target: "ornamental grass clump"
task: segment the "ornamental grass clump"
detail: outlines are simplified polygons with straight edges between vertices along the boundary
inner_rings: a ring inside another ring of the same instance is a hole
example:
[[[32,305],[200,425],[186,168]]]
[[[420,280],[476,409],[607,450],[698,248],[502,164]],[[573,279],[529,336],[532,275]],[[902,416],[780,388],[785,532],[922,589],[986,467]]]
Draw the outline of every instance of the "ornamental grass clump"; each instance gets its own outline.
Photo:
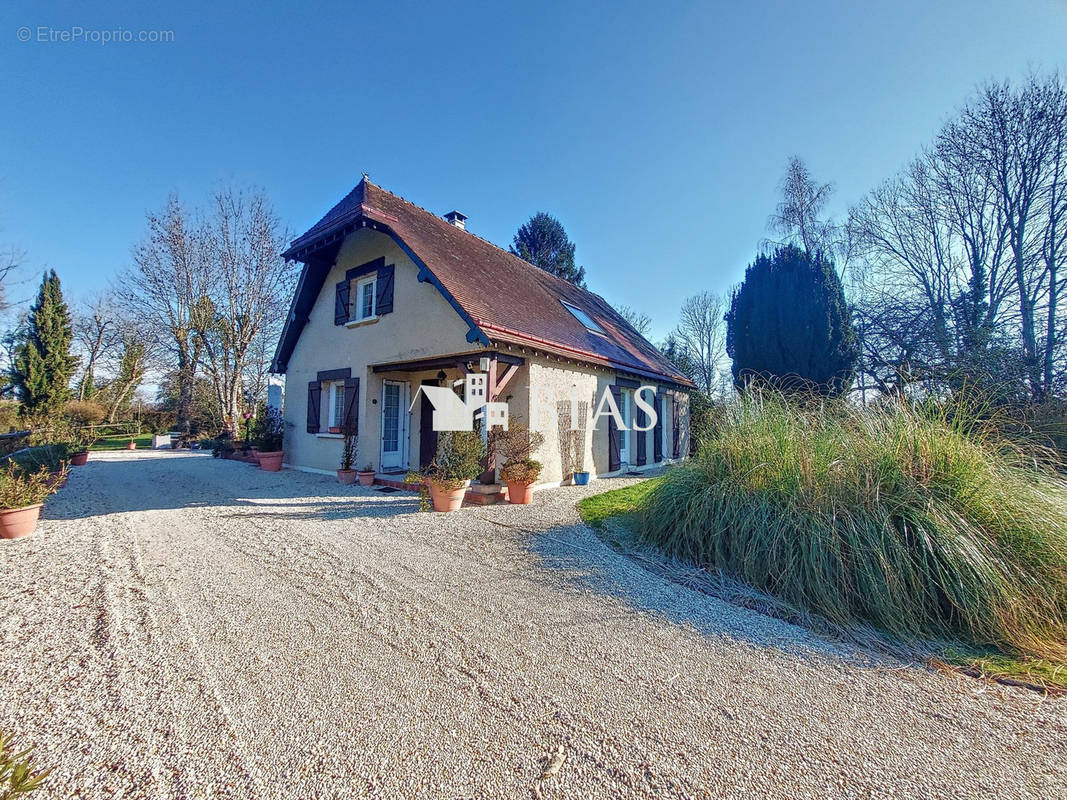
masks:
[[[727,407],[695,459],[672,469],[650,494],[640,516],[643,534],[674,555],[717,568],[793,605],[811,610],[842,626],[872,625],[903,640],[950,639],[1061,661],[1067,660],[1067,485],[1059,474],[1042,466],[1046,454],[1003,440],[958,408],[917,410],[901,403],[880,409],[857,407],[841,401],[788,399],[779,393],[752,391]]]

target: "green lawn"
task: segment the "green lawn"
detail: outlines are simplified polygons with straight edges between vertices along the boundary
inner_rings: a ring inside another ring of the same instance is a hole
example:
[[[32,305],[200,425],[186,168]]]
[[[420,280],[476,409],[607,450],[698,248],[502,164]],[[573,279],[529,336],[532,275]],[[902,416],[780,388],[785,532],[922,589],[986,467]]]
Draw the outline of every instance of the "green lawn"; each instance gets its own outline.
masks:
[[[577,505],[578,511],[584,522],[595,528],[600,528],[605,520],[612,517],[620,517],[624,521],[638,510],[646,497],[664,478],[657,477],[623,488],[584,498]]]
[[[89,449],[95,451],[121,450],[125,448],[130,439],[128,435],[122,436],[115,436],[98,439]],[[133,439],[138,448],[151,449],[152,437],[149,433],[144,435],[137,436]]]

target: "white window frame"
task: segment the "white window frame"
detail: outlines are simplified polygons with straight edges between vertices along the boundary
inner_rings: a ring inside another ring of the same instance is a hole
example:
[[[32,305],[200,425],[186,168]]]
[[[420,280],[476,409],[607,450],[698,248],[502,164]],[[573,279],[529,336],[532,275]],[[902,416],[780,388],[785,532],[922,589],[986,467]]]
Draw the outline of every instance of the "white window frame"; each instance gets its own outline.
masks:
[[[345,383],[342,379],[323,383],[327,393],[326,408],[327,432],[330,428],[343,426],[344,387]]]
[[[377,318],[376,297],[376,274],[359,280],[355,283],[355,295],[353,303],[353,313],[351,321],[356,322],[363,322],[375,319]],[[363,304],[362,300],[364,287],[370,286],[370,295],[371,303],[370,314],[366,315],[363,314]]]

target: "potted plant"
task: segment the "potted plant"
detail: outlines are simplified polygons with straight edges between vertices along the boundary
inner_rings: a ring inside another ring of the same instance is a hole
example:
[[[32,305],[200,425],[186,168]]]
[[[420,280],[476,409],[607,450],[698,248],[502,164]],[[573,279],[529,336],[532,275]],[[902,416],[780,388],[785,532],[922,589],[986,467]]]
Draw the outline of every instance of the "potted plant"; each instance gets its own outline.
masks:
[[[340,468],[337,471],[337,476],[340,483],[346,485],[354,485],[358,472],[352,468],[358,452],[358,437],[354,426],[347,423],[344,427],[344,435]]]
[[[81,466],[86,464],[89,457],[89,448],[96,438],[91,431],[91,429],[80,428],[72,429],[72,435],[70,463],[73,466]]]
[[[585,418],[581,416],[580,428],[571,432],[573,457],[575,468],[573,474],[573,480],[574,484],[583,486],[588,484],[590,475],[584,468],[585,454]]]
[[[529,504],[532,500],[532,487],[542,473],[542,464],[531,457],[544,443],[544,435],[537,431],[532,431],[526,426],[517,422],[511,424],[508,429],[495,429],[492,435],[491,440],[495,460],[504,461],[500,473],[500,478],[508,484],[508,501],[514,504]]]
[[[37,526],[41,508],[44,502],[58,487],[61,482],[57,482],[56,477],[44,465],[38,471],[26,471],[15,463],[10,463],[0,471],[0,538],[7,539],[21,538],[32,534]]]
[[[445,431],[440,434],[436,455],[423,476],[429,488],[430,497],[435,511],[446,512],[458,510],[462,505],[466,491],[471,481],[482,472],[481,459],[485,456],[486,448],[479,435],[471,431]]]
[[[363,469],[358,471],[359,482],[361,486],[369,486],[373,485],[375,476],[375,471],[373,467],[370,463],[367,463]]]
[[[131,437],[125,446],[125,450],[136,450],[137,445],[135,440]]]
[[[279,409],[269,408],[256,418],[256,444],[258,449],[259,463],[260,468],[266,471],[279,471],[284,457],[283,445],[285,422]]]
[[[508,484],[508,502],[514,504],[528,504],[532,503],[533,486],[542,472],[542,464],[534,459],[508,460],[501,469],[500,476]]]

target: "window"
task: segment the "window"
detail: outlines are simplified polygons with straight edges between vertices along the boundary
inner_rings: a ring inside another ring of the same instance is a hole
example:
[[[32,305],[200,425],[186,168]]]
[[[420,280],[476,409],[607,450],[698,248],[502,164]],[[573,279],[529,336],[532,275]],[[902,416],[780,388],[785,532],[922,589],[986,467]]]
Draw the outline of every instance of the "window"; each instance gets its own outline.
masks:
[[[622,460],[628,462],[629,458],[628,435],[628,429],[631,423],[631,409],[630,405],[631,391],[625,390],[620,393],[620,407],[619,411],[623,421],[623,425],[619,430],[619,441],[620,453],[625,456]]]
[[[327,419],[329,428],[337,428],[342,427],[343,423],[344,403],[344,381],[336,381],[326,384]]]
[[[602,335],[607,336],[603,328],[584,311],[568,303],[561,301],[562,305],[589,331]]]
[[[354,294],[352,320],[358,321],[375,318],[376,277],[371,277],[360,281],[356,284]]]

